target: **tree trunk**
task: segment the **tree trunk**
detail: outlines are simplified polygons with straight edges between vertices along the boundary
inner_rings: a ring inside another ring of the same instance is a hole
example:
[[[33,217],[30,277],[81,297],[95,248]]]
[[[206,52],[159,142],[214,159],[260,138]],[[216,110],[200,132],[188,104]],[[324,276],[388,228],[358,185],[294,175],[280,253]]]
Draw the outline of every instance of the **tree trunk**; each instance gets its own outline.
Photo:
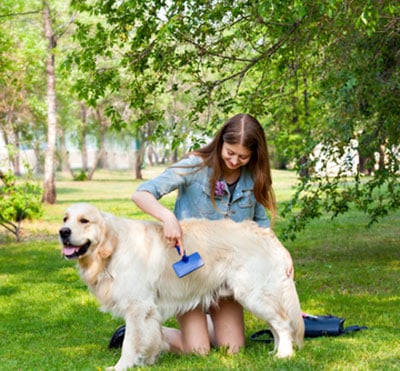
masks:
[[[96,114],[100,127],[100,151],[102,155],[100,160],[99,165],[102,168],[108,168],[107,159],[106,147],[105,144],[106,134],[108,126],[107,120],[104,118],[104,114],[102,112],[101,108],[97,107],[96,110]]]
[[[49,5],[47,2],[43,2],[43,11],[44,33],[45,36],[48,41],[48,56],[46,62],[47,95],[48,116],[47,119],[48,126],[47,139],[47,148],[45,156],[44,175],[44,181],[43,185],[44,191],[42,201],[48,204],[56,204],[55,167],[54,163],[56,146],[57,127],[56,110],[55,62],[54,48],[56,47],[56,42],[52,27],[52,23]]]
[[[71,167],[69,160],[69,156],[66,145],[65,140],[64,130],[60,127],[58,131],[59,133],[61,152],[61,170],[70,174],[71,177],[74,178],[74,174]]]
[[[34,144],[33,142],[33,148],[35,155],[36,159],[37,159],[35,171],[36,174],[41,174],[43,173],[42,162],[42,151],[40,147],[40,143],[37,143],[36,140]]]
[[[83,102],[81,105],[81,119],[82,125],[80,134],[81,140],[81,154],[82,168],[82,172],[86,173],[88,170],[88,156],[86,139],[87,133],[87,127],[88,111],[86,106]]]
[[[379,169],[381,170],[385,168],[386,157],[385,150],[386,152],[386,148],[384,144],[380,144],[379,149],[379,160],[378,165],[379,163]]]
[[[135,178],[136,180],[140,180],[143,179],[142,170],[142,168],[144,148],[141,148],[135,152]]]
[[[20,160],[20,143],[19,136],[18,132],[13,129],[14,137],[14,156],[13,160],[14,166],[14,171],[15,175],[19,176],[21,175]]]
[[[19,165],[20,161],[19,152],[19,141],[18,134],[15,130],[13,123],[13,118],[14,116],[12,108],[7,116],[6,123],[4,129],[4,136],[5,144],[14,147],[12,151],[8,150],[8,156],[9,160],[12,165],[14,174],[18,176],[21,175],[20,167]]]
[[[97,107],[96,112],[96,116],[100,127],[99,150],[96,155],[94,162],[91,168],[88,172],[88,180],[92,180],[93,175],[96,169],[98,168],[99,164],[102,165],[106,164],[105,157],[106,152],[105,147],[105,136],[107,128],[107,122],[104,118],[99,107]]]
[[[144,159],[145,151],[145,142],[142,138],[143,134],[142,134],[140,129],[137,129],[136,136],[136,148],[134,156],[135,164],[134,162],[135,175],[135,179],[139,180],[143,179],[142,172],[142,167]]]

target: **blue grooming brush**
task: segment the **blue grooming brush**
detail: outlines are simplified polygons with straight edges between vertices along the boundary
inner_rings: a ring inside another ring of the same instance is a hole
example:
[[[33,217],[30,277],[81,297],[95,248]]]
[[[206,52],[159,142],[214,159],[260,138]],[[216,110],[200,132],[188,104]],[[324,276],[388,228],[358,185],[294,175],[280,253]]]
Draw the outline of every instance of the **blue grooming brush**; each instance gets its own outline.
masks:
[[[204,264],[204,263],[200,255],[196,252],[188,256],[187,256],[185,251],[184,250],[184,254],[181,260],[177,262],[172,265],[175,272],[179,278],[181,278],[197,269],[201,268]],[[177,245],[175,246],[179,255],[180,255],[180,247]]]

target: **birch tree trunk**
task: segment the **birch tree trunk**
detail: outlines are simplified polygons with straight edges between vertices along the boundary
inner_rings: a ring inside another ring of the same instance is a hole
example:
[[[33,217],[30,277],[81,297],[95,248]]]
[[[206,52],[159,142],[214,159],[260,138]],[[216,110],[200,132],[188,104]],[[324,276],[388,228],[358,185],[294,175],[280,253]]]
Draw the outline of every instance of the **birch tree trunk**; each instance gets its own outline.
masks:
[[[94,173],[96,169],[101,161],[103,168],[106,164],[105,159],[105,152],[106,154],[105,145],[105,135],[107,128],[107,123],[103,116],[99,107],[97,107],[96,110],[96,115],[99,123],[100,129],[100,144],[99,142],[100,147],[93,164],[91,168],[88,173],[88,180],[92,180],[93,176]]]
[[[87,143],[86,139],[87,135],[88,110],[85,104],[81,102],[81,120],[82,124],[80,133],[81,141],[81,154],[82,168],[82,172],[85,173],[88,171],[88,158]]]
[[[44,1],[43,4],[43,12],[44,34],[48,42],[48,54],[46,62],[47,95],[48,115],[47,121],[48,125],[47,138],[47,148],[45,156],[44,175],[44,181],[43,186],[44,190],[43,197],[43,203],[52,204],[56,203],[55,170],[55,165],[54,165],[56,145],[57,128],[56,107],[56,95],[55,72],[55,60],[54,49],[56,46],[56,42],[53,30],[49,4]]]
[[[58,136],[60,140],[61,156],[61,170],[64,172],[68,172],[72,179],[74,176],[74,174],[71,167],[69,160],[69,155],[67,150],[65,136],[64,131],[62,128],[58,127]]]

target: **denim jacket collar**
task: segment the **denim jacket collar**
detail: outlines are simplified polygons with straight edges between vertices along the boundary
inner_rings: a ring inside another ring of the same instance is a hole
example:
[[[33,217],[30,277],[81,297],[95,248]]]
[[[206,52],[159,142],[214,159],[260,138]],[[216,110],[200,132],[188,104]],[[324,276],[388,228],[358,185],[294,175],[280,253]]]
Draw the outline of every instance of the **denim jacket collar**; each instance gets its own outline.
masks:
[[[254,182],[253,177],[250,171],[247,167],[243,167],[242,170],[242,174],[241,172],[240,178],[237,184],[232,198],[232,202],[237,200],[241,198],[243,196],[243,192],[248,191],[252,191],[254,187]],[[225,185],[225,194],[229,194],[228,186],[225,180],[221,180]],[[206,188],[206,192],[211,193],[210,190],[209,185],[207,182]],[[210,178],[212,170],[212,169],[208,167],[208,175]],[[218,196],[215,197],[218,198]]]

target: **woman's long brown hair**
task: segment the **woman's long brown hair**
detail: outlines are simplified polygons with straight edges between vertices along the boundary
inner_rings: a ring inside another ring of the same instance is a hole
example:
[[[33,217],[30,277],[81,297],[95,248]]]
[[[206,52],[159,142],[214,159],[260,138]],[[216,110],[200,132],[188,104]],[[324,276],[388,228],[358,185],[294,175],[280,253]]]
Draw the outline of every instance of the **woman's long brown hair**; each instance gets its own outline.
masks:
[[[210,189],[212,202],[215,207],[215,192],[216,182],[222,178],[223,172],[223,160],[221,155],[223,143],[232,144],[239,144],[245,147],[251,151],[251,158],[247,166],[253,175],[254,179],[254,193],[256,200],[270,211],[273,222],[276,216],[276,200],[272,185],[272,181],[269,157],[265,134],[263,128],[255,118],[248,114],[237,114],[228,120],[217,133],[213,140],[207,145],[193,152],[193,154],[200,156],[203,160],[204,166],[210,166],[213,170],[210,180]]]

